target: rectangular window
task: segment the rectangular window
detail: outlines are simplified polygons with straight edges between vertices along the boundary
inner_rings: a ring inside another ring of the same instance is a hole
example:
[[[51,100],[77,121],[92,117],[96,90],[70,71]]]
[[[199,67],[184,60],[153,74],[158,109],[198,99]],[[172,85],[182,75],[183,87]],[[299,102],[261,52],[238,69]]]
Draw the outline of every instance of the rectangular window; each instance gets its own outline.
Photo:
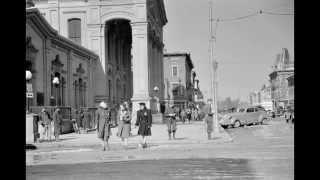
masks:
[[[81,45],[81,19],[77,18],[73,18],[75,19],[69,19],[68,22],[68,35],[69,39],[80,45]]]
[[[172,68],[172,76],[177,77],[178,75],[178,66],[177,65],[173,65]]]
[[[174,83],[171,85],[172,89],[172,95],[174,96],[178,96],[179,94],[179,84],[175,83]]]

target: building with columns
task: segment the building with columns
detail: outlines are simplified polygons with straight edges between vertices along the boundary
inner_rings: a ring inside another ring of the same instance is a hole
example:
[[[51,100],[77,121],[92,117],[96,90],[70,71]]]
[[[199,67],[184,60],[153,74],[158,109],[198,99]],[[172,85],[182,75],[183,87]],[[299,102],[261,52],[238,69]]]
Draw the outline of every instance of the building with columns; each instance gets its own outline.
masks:
[[[94,101],[97,103],[104,100],[113,104],[116,104],[126,100],[132,100],[134,112],[138,107],[138,102],[145,102],[148,107],[156,107],[152,97],[156,96],[162,101],[164,92],[163,75],[163,27],[167,22],[166,14],[163,0],[58,0],[34,0],[35,5],[40,11],[43,16],[59,34],[95,52],[100,57],[101,71],[97,71],[97,77],[100,83],[95,85],[98,86]],[[154,91],[154,87],[158,87],[159,91]]]
[[[26,8],[26,71],[31,72],[32,78],[29,83],[32,85],[33,98],[27,102],[29,106],[48,106],[53,105],[75,107],[90,107],[94,106],[94,101],[97,90],[97,83],[99,83],[95,72],[99,69],[99,56],[93,52],[85,48],[58,34],[58,32],[51,27],[36,8]],[[57,78],[57,83],[53,83],[53,79]]]

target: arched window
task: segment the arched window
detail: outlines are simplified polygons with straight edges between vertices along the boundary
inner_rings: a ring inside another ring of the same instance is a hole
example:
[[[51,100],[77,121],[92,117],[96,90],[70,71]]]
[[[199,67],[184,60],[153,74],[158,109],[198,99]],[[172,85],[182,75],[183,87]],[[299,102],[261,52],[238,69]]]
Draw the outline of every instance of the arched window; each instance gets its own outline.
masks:
[[[69,19],[68,22],[68,35],[69,39],[80,45],[81,45],[81,19],[77,18],[72,18],[74,19]]]

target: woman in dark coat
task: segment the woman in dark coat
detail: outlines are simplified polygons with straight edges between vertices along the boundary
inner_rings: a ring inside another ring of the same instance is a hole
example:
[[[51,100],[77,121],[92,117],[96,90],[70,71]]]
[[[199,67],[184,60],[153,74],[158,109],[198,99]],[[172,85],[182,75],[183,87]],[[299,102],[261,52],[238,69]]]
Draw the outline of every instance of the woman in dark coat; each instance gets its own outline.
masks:
[[[98,110],[96,110],[95,114],[97,125],[97,135],[100,140],[103,148],[102,149],[104,152],[107,144],[107,148],[109,151],[109,146],[108,141],[111,134],[111,117],[110,110],[107,109],[108,107],[106,103],[105,102],[101,102],[99,106]]]
[[[53,114],[54,130],[54,134],[56,142],[57,141],[59,140],[59,136],[61,132],[62,124],[62,117],[60,113],[60,109],[58,108],[57,107]]]
[[[145,148],[147,144],[146,143],[146,136],[151,136],[152,117],[150,110],[146,108],[145,103],[140,103],[140,110],[137,111],[137,119],[135,125],[136,127],[139,126],[138,133],[138,135],[141,135],[143,140],[143,144],[139,144],[139,146]]]

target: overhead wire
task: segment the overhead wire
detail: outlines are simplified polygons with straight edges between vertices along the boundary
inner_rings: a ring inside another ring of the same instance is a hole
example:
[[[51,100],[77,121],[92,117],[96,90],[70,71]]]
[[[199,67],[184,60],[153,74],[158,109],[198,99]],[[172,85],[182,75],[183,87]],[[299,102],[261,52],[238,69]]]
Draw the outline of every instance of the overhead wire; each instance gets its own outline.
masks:
[[[255,16],[259,15],[260,14],[277,15],[293,16],[295,14],[291,13],[279,13],[266,11],[258,10],[260,11],[243,16],[231,18],[223,18],[211,19],[211,21],[221,22],[234,21],[245,19]]]

